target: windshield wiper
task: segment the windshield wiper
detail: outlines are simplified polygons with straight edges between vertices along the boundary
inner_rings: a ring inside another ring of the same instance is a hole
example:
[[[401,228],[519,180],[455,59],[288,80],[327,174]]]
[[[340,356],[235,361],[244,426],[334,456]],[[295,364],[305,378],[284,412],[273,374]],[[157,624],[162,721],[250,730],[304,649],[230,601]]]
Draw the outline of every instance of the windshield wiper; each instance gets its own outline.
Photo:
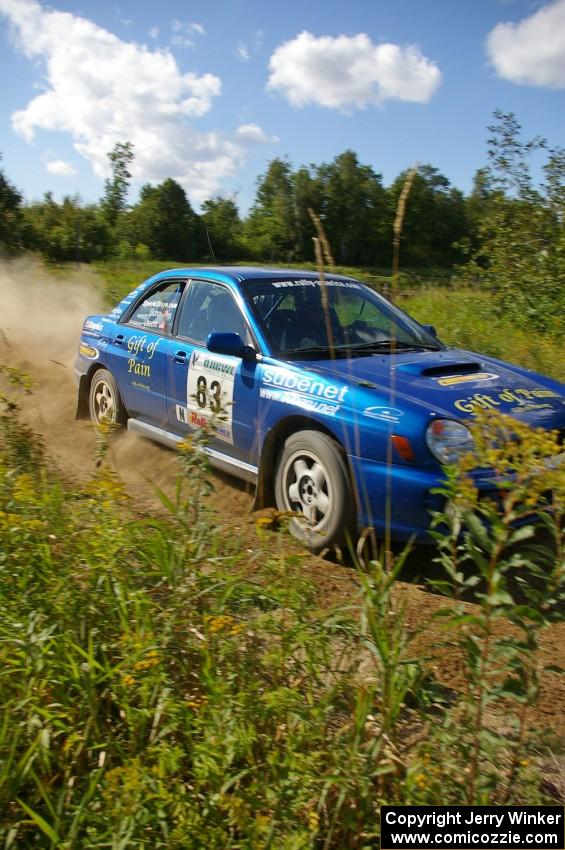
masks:
[[[302,355],[321,355],[345,357],[361,353],[370,353],[374,351],[387,350],[391,352],[394,350],[441,350],[441,346],[430,344],[389,339],[362,343],[356,345],[342,344],[333,346],[321,345],[298,347],[281,352],[281,356]]]
[[[343,347],[322,345],[316,345],[312,346],[298,347],[281,352],[281,356],[285,356],[298,354],[302,355],[315,354],[325,354],[332,355],[337,353],[342,354],[344,351]]]
[[[385,339],[387,340],[377,340],[356,345],[350,346],[349,349],[352,353],[358,352],[384,349],[421,350],[428,350],[437,351],[442,350],[440,346],[436,344],[413,342],[409,342],[401,340]]]

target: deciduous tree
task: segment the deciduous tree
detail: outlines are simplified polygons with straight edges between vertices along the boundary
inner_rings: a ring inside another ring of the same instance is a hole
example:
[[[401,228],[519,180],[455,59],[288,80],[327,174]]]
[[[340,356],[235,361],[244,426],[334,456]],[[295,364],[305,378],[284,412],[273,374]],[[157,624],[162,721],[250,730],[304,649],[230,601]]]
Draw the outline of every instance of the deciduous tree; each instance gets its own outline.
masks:
[[[198,218],[191,206],[184,190],[176,180],[168,178],[157,187],[147,185],[142,188],[140,201],[131,214],[131,231],[136,244],[146,244],[154,257],[179,261],[191,261],[201,255],[197,229]]]
[[[240,256],[242,248],[242,224],[237,206],[234,200],[229,198],[215,197],[217,198],[205,201],[202,206],[201,222],[204,233],[204,242],[205,250],[213,259],[224,261],[228,259],[236,259]]]
[[[22,211],[22,195],[5,177],[4,172],[0,169],[0,250],[12,253],[21,248],[24,235],[24,219]]]
[[[111,178],[105,181],[105,193],[101,205],[103,214],[110,226],[114,226],[121,212],[125,210],[131,174],[129,169],[134,158],[133,146],[132,142],[117,142],[112,150],[107,154],[111,167]]]

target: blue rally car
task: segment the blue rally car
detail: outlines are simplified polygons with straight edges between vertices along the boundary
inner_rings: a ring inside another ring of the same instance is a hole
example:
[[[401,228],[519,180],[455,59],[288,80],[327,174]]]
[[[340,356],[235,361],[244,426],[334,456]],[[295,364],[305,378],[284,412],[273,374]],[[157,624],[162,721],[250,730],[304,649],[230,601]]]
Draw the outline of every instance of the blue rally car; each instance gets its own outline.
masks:
[[[442,467],[470,448],[473,439],[465,423],[480,408],[495,409],[541,427],[565,431],[565,386],[548,378],[485,356],[447,347],[438,340],[432,327],[423,326],[355,279],[332,274],[321,284],[318,274],[295,269],[217,268],[165,270],[140,285],[107,315],[88,316],[83,325],[76,367],[79,384],[78,415],[124,423],[133,431],[172,447],[200,427],[210,425],[212,437],[206,448],[212,465],[256,484],[257,506],[272,504],[300,515],[291,520],[291,531],[315,552],[344,539],[346,532],[371,525],[381,536],[389,522],[392,537],[401,540],[413,535],[425,539],[432,510],[441,508],[440,497],[431,492],[443,481]],[[486,474],[481,487],[494,487]]]

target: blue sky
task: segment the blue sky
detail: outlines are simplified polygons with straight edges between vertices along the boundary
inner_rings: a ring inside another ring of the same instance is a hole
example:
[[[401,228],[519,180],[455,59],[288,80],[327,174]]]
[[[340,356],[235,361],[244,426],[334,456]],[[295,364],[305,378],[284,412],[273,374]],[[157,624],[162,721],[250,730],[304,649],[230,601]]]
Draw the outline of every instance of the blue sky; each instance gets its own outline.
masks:
[[[457,187],[469,192],[475,171],[486,162],[487,128],[495,108],[515,112],[527,138],[540,133],[554,145],[562,145],[565,137],[565,0],[353,0],[349,2],[291,0],[277,4],[256,0],[163,0],[159,3],[56,0],[49,6],[34,0],[0,0],[0,149],[6,174],[30,200],[51,189],[56,196],[78,193],[88,202],[101,196],[108,152],[116,141],[133,141],[136,154],[132,201],[142,182],[157,182],[170,175],[183,184],[194,206],[214,195],[235,196],[244,213],[253,199],[256,179],[274,156],[287,156],[293,166],[328,161],[349,147],[383,176],[385,186],[413,162],[432,163]]]

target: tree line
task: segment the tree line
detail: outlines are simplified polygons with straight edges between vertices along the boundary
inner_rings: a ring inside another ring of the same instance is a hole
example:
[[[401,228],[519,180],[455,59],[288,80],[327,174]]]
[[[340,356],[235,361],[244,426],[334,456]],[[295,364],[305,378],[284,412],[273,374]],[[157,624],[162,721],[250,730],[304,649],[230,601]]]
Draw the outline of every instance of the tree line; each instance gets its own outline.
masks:
[[[385,268],[390,265],[392,223],[396,204],[405,176],[404,172],[387,188],[372,167],[361,164],[355,152],[349,149],[330,162],[293,169],[287,160],[277,157],[270,162],[265,173],[258,179],[255,199],[247,217],[243,219],[233,198],[217,197],[204,202],[200,214],[194,211],[182,186],[170,177],[158,186],[142,186],[138,203],[127,206],[133,145],[119,142],[109,154],[111,177],[106,181],[104,195],[98,204],[82,204],[79,197],[66,196],[59,204],[48,191],[41,201],[26,203],[4,175],[0,173],[0,242],[5,250],[30,249],[39,251],[52,261],[91,260],[114,256],[135,256],[184,261],[215,259],[222,262],[243,257],[272,262],[314,261],[312,237],[316,234],[307,209],[314,209],[321,218],[337,262],[346,265],[369,265]],[[472,237],[466,199],[435,167],[426,164],[419,168],[414,182],[404,230],[405,262],[413,266],[450,266],[463,260],[465,242]]]
[[[394,215],[407,172],[401,172],[388,188],[373,167],[361,163],[354,150],[346,150],[328,163],[293,168],[285,158],[275,157],[257,181],[255,198],[247,216],[242,217],[233,198],[219,196],[205,201],[199,214],[193,209],[182,186],[170,177],[157,186],[143,185],[137,204],[127,204],[134,150],[130,142],[120,142],[108,154],[111,171],[98,204],[83,204],[77,195],[57,202],[49,192],[39,201],[27,203],[0,168],[0,250],[11,253],[25,248],[40,252],[51,261],[92,261],[112,257],[217,262],[243,259],[294,264],[314,261],[314,226],[308,211],[313,208],[321,220],[337,264],[390,269]],[[512,113],[496,112],[488,143],[487,164],[476,173],[472,190],[465,196],[434,165],[419,165],[410,188],[401,237],[402,268],[452,268],[464,265],[482,278],[511,310],[520,305],[521,314],[536,318],[562,302],[565,278],[565,150],[552,148],[541,138],[523,142],[520,125]],[[544,157],[541,181],[533,178],[531,155]]]

